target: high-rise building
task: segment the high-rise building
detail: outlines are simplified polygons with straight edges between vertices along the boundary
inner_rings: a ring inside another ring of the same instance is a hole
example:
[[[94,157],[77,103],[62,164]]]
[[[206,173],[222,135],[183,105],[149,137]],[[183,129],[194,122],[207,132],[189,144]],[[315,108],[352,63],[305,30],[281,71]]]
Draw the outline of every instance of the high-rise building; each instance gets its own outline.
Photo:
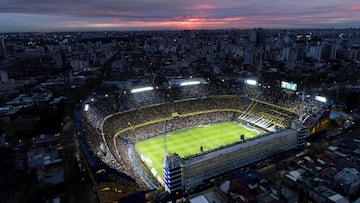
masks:
[[[63,68],[63,58],[61,53],[59,52],[55,54],[55,58],[56,68],[60,69]]]
[[[336,59],[338,46],[335,44],[331,46],[331,50],[330,59]]]
[[[284,61],[288,61],[290,57],[290,47],[284,47],[282,50],[281,60],[282,59]]]
[[[3,36],[0,36],[0,57],[5,56],[6,52],[5,40]]]
[[[244,64],[251,65],[253,65],[254,56],[252,52],[250,51],[246,51],[244,55]]]
[[[316,60],[316,61],[320,61],[322,58],[322,46],[310,46],[309,50],[307,54],[307,56]]]
[[[288,66],[288,67],[290,70],[294,69],[295,57],[295,51],[293,47],[292,46],[289,50],[289,57],[287,62]]]
[[[263,29],[259,28],[256,31],[256,41],[255,45],[256,47],[256,51],[255,64],[257,73],[260,74],[262,72],[262,68],[263,52],[265,41],[265,34]]]

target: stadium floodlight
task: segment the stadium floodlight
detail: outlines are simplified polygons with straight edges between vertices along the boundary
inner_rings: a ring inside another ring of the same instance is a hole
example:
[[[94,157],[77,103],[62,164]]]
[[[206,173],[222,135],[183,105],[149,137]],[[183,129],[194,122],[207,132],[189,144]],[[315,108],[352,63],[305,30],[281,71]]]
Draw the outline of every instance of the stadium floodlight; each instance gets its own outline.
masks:
[[[246,84],[256,86],[258,84],[256,80],[249,79],[245,80],[245,82]]]
[[[137,93],[147,91],[153,90],[154,88],[150,86],[146,87],[145,87],[133,89],[132,88],[131,93]]]
[[[325,97],[319,96],[315,96],[315,100],[326,103],[327,99]]]
[[[185,81],[187,82],[183,82],[179,85],[181,86],[185,86],[196,85],[200,84],[200,81]]]
[[[87,112],[89,109],[89,104],[85,104],[84,108],[84,112],[85,110]]]

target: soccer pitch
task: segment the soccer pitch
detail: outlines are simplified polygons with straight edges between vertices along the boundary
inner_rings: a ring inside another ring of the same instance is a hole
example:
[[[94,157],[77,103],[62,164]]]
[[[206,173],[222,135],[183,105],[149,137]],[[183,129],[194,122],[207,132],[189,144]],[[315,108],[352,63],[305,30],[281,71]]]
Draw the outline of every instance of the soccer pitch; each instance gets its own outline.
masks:
[[[167,146],[167,150],[169,154],[176,153],[183,158],[200,153],[200,147],[203,146],[203,152],[218,148],[222,146],[240,141],[240,135],[244,134],[245,140],[258,136],[258,132],[246,128],[234,122],[222,122],[220,123],[210,124],[183,129],[171,132],[166,134]],[[164,136],[158,136],[145,140],[135,144],[136,149],[146,164],[151,170],[155,170],[160,177],[163,177],[163,167],[164,145]]]

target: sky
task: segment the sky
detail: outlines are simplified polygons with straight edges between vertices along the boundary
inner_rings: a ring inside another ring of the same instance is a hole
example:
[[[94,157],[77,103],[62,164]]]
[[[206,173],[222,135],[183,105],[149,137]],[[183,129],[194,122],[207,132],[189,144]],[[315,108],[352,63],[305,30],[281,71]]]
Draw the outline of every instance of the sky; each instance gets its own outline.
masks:
[[[288,29],[295,28],[337,28],[360,27],[360,0],[304,0],[300,1],[294,0],[118,0],[0,0],[0,32],[19,32],[33,31],[37,32],[64,31],[124,31],[128,30],[201,29],[226,29],[230,28],[245,29],[250,29],[255,27]]]

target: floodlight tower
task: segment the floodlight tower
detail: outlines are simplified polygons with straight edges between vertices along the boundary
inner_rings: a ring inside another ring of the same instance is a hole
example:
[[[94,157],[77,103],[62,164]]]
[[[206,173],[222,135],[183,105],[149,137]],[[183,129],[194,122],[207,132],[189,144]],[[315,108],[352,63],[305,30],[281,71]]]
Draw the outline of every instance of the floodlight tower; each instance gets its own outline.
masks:
[[[167,144],[166,128],[166,121],[164,121],[164,126],[163,127],[164,131],[163,132],[163,136],[164,150],[164,157],[166,157],[168,155]]]

